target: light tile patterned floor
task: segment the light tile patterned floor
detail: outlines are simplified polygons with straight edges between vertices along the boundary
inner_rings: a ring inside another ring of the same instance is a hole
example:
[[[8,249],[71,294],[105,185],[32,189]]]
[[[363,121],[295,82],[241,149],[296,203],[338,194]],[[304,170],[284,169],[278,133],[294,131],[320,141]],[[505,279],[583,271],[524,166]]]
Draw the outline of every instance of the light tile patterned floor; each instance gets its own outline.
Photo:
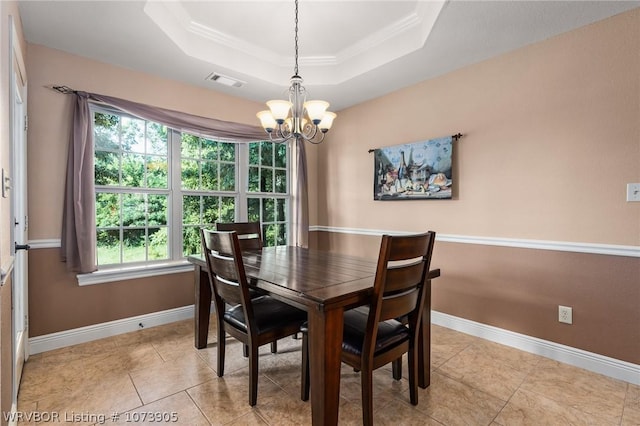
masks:
[[[248,405],[248,362],[242,355],[241,345],[233,339],[228,339],[225,373],[223,379],[216,376],[215,318],[212,318],[209,346],[201,351],[194,348],[193,321],[185,321],[126,334],[32,356],[25,366],[19,396],[18,411],[26,416],[31,413],[46,413],[54,420],[85,424],[158,424],[160,420],[186,425],[310,425],[310,403],[299,400],[300,382],[301,341],[288,338],[278,341],[278,354],[271,354],[268,345],[260,350],[258,404],[253,408]],[[413,407],[408,401],[406,361],[403,381],[393,381],[389,367],[375,372],[374,405],[374,423],[380,425],[640,425],[640,387],[437,326],[432,326],[432,380],[429,389],[419,389],[419,404]],[[343,365],[341,380],[340,425],[362,424],[359,374]],[[19,424],[36,424],[24,421]]]

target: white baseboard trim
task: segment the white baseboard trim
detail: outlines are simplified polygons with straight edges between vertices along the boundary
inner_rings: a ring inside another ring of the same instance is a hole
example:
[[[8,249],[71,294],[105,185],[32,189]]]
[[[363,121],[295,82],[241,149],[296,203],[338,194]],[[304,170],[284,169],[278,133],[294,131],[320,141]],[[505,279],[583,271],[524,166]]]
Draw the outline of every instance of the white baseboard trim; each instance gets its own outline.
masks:
[[[475,236],[447,234],[436,234],[436,241],[470,244],[509,247],[531,249],[595,254],[632,257],[640,257],[640,246],[617,245],[593,243],[539,240]],[[384,234],[395,235],[404,235],[416,232],[354,228],[319,226],[311,226],[309,231],[318,231],[336,233],[373,236],[380,236]]]
[[[441,326],[535,354],[568,364],[610,377],[628,382],[640,386],[640,365],[627,362],[556,343],[487,325],[432,310],[431,319],[432,324]]]
[[[431,323],[535,354],[640,386],[640,365],[623,361],[503,329],[435,311],[431,311]],[[74,329],[31,338],[29,340],[30,353],[35,354],[129,332],[139,330],[141,324],[146,328],[194,318],[194,305],[183,307]]]
[[[162,325],[182,320],[194,318],[194,305],[182,307],[113,321],[40,336],[33,337],[29,339],[29,350],[30,354],[35,354],[65,347],[113,336],[146,328]]]
[[[11,408],[11,410],[9,414],[3,412],[2,414],[3,418],[6,422],[8,416],[8,425],[11,426],[17,426],[18,424],[17,403],[13,401]]]

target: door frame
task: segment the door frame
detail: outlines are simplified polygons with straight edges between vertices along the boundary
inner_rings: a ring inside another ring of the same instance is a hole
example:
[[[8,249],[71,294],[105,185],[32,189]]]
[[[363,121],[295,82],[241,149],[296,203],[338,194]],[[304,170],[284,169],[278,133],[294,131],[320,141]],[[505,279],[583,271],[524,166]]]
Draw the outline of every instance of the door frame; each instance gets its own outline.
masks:
[[[13,258],[12,281],[12,364],[12,405],[17,407],[17,397],[23,366],[29,355],[28,344],[29,331],[28,326],[28,256],[25,250],[15,250],[15,244],[26,245],[28,240],[27,192],[27,86],[24,59],[13,16],[9,16],[9,27],[10,49],[9,65],[10,153],[11,169],[9,175],[9,181],[3,181],[3,196],[8,196],[10,200],[11,216],[14,222],[11,228],[11,242],[10,253]]]

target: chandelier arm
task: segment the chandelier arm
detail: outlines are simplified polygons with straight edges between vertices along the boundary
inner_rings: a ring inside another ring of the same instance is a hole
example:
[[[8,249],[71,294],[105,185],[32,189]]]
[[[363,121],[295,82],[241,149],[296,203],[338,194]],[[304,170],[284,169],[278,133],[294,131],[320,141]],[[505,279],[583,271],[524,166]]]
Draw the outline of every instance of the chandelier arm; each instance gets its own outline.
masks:
[[[302,132],[301,135],[302,139],[309,142],[314,144],[318,144],[324,140],[325,134],[324,132],[318,132],[318,128],[316,125],[312,125],[312,132],[306,132],[308,133]],[[319,139],[315,137],[319,135]]]
[[[286,127],[282,124],[279,124],[278,126],[276,135],[278,136],[278,139],[285,139],[285,140],[292,137],[292,133],[289,129],[289,132],[286,131]]]
[[[307,133],[307,140],[313,139],[317,134],[318,133],[318,129],[317,125],[311,124],[310,123],[311,129],[311,131]]]
[[[278,137],[274,138],[274,135],[275,131],[268,134],[271,142],[276,143],[282,143],[286,142],[292,138],[292,136],[286,137],[288,138],[282,137]]]
[[[325,136],[325,133],[321,132],[320,131],[320,135],[319,139],[316,139],[315,136],[317,136],[317,132],[312,138],[305,138],[306,141],[313,144],[320,144],[323,140]]]

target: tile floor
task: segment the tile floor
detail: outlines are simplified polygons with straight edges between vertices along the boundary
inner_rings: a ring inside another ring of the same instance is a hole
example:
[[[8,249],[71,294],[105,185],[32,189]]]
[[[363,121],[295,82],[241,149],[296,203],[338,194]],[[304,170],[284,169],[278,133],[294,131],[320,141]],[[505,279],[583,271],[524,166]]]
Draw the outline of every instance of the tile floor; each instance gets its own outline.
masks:
[[[166,421],[187,425],[310,425],[310,403],[299,400],[301,341],[290,338],[279,341],[278,354],[271,354],[268,345],[262,348],[259,364],[260,375],[257,406],[248,406],[248,368],[240,344],[232,338],[228,339],[225,377],[217,378],[216,371],[215,317],[211,319],[210,344],[204,350],[195,350],[192,321],[184,321],[125,334],[32,356],[25,365],[19,396],[18,411],[25,414],[41,413],[41,419],[78,424],[156,424]],[[432,380],[428,390],[419,389],[419,406],[412,406],[408,401],[408,384],[405,371],[403,381],[392,381],[390,368],[385,367],[375,372],[374,405],[374,423],[383,425],[640,425],[640,387],[437,326],[432,326]],[[359,375],[343,365],[341,380],[339,424],[362,424]]]

